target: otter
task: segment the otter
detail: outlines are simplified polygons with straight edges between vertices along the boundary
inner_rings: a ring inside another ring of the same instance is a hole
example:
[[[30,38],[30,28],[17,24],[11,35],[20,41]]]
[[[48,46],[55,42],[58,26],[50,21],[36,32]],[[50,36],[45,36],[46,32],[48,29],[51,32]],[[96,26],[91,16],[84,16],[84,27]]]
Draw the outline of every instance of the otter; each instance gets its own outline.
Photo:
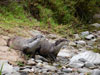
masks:
[[[34,38],[26,39],[22,37],[17,36],[12,38],[8,40],[8,46],[10,46],[10,47],[15,49],[20,50],[26,54],[31,54],[33,58],[35,58],[35,54],[36,56],[37,54],[49,59],[52,61],[56,61],[57,54],[58,54],[61,48],[65,43],[65,42],[69,42],[68,41],[67,39],[60,39],[55,42],[56,43],[51,43],[45,38],[41,35],[37,35],[39,36],[32,37]]]
[[[51,43],[46,39],[45,39],[41,41],[40,44],[40,48],[37,50],[36,51],[38,54],[42,56],[51,60],[52,61],[56,61],[56,59],[57,55],[62,47],[63,46],[68,43],[68,40],[66,39],[60,39],[55,42],[56,43]]]
[[[13,37],[9,39],[8,38],[7,46],[8,46],[16,50],[18,50],[22,51],[22,52],[27,54],[31,54],[33,58],[35,55],[35,49],[36,51],[38,47],[39,49],[41,38],[43,38],[43,36],[42,35],[38,35],[34,37],[28,39],[23,37],[17,36]]]

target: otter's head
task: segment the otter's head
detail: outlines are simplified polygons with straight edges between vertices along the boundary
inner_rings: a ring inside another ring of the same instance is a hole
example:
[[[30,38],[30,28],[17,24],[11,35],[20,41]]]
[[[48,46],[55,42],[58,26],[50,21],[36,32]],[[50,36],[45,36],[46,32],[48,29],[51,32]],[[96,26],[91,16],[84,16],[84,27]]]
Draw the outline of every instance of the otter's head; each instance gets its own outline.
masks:
[[[66,43],[65,44],[69,42],[67,39],[63,38],[64,39],[60,39],[55,42],[55,46],[56,46],[62,43]]]

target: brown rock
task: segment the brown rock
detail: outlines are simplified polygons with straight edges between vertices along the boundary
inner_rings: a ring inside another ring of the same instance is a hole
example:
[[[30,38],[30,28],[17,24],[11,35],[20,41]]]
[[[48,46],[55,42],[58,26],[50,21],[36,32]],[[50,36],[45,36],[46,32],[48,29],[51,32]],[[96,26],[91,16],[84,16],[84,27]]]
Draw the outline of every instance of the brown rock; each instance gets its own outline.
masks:
[[[20,52],[17,51],[9,48],[10,47],[4,46],[0,46],[0,60],[7,60],[12,63],[15,63],[17,61],[24,61],[24,58],[21,57]]]
[[[7,44],[7,43],[1,36],[0,38],[0,46],[6,46]]]

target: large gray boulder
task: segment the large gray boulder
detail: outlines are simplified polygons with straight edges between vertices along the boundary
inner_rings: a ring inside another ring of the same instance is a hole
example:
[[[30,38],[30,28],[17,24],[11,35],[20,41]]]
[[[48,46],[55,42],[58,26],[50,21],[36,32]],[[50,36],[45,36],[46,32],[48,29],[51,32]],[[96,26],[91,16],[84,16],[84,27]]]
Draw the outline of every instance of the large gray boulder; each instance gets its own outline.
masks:
[[[74,56],[70,59],[70,63],[73,63],[79,61],[79,59],[83,59],[82,58],[86,60],[88,62],[95,64],[100,64],[100,54],[99,53],[95,53],[91,51],[88,51],[84,52]]]

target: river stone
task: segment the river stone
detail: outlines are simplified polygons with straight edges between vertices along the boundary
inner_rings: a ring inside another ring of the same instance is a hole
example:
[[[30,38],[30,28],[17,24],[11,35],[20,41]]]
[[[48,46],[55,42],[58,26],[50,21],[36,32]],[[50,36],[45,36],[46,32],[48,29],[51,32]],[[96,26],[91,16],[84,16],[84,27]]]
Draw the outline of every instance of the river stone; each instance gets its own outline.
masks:
[[[91,74],[92,75],[100,75],[100,70],[98,69],[94,69]]]
[[[94,39],[96,37],[92,34],[89,35],[85,37],[88,41],[89,40]]]
[[[83,52],[78,54],[74,56],[70,59],[70,63],[75,63],[73,62],[79,61],[79,59],[83,58],[84,59],[91,63],[96,64],[100,64],[100,54],[99,53],[95,53],[91,51],[85,51],[87,52]]]
[[[9,62],[6,60],[0,60],[0,70],[3,65],[2,74],[6,74],[11,75],[12,73],[13,72],[14,72],[13,66],[7,63]]]
[[[74,34],[74,39],[77,40],[81,39],[79,35],[80,34]]]
[[[85,65],[85,67],[89,68],[94,67],[96,66],[92,63],[88,62],[86,62]]]
[[[40,60],[34,60],[38,63],[42,63],[44,61]]]
[[[87,68],[79,68],[76,70],[80,73],[84,73],[91,72],[91,70]]]
[[[35,63],[34,59],[29,59],[27,63],[29,65],[36,65],[36,61]]]
[[[82,40],[74,41],[77,43],[75,44],[83,45],[83,47],[86,43],[86,42]]]
[[[57,56],[64,57],[71,57],[72,55],[71,54],[73,53],[67,51],[69,50],[66,49],[61,49]]]
[[[21,52],[17,50],[11,49],[9,47],[5,46],[0,46],[0,59],[3,60],[8,60],[10,63],[15,65],[16,63],[16,61],[22,61],[23,63],[24,59],[21,57],[20,53],[21,55]]]
[[[83,58],[80,58],[79,61],[84,63],[84,62],[88,61]]]
[[[69,66],[73,68],[80,68],[84,66],[84,63],[83,62],[79,62],[79,60],[77,63],[77,61],[73,63],[69,63]]]
[[[86,45],[86,42],[82,40],[77,40],[79,41],[75,41],[77,45],[78,48],[81,48]]]
[[[73,69],[69,68],[65,68],[61,70],[64,72],[69,73],[73,71]]]
[[[4,39],[0,37],[0,46],[6,46],[7,44],[7,43]]]
[[[89,31],[86,31],[81,33],[81,37],[83,38],[88,35],[89,35]]]
[[[50,70],[51,71],[57,71],[57,68],[53,66],[47,65],[42,66],[46,69]]]
[[[76,46],[76,43],[71,41],[70,43],[69,41],[69,46]]]

